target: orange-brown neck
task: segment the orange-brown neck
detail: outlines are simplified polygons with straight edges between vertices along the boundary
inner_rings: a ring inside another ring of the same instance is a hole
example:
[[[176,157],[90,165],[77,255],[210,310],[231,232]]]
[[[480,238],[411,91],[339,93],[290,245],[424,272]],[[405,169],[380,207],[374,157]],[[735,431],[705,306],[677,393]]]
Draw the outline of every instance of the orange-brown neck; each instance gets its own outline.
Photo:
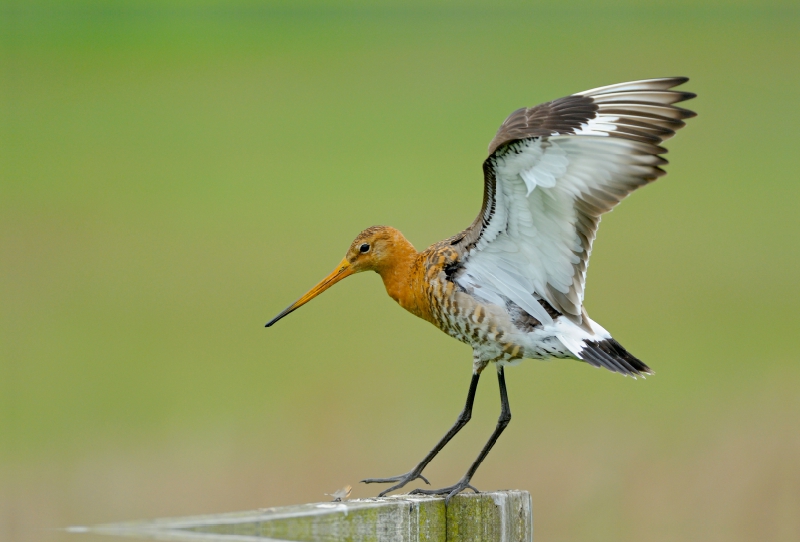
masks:
[[[393,241],[392,246],[391,257],[384,259],[381,266],[376,269],[383,281],[388,295],[409,312],[426,320],[432,321],[430,310],[423,294],[421,280],[425,279],[418,253],[411,243],[402,236],[397,236]]]

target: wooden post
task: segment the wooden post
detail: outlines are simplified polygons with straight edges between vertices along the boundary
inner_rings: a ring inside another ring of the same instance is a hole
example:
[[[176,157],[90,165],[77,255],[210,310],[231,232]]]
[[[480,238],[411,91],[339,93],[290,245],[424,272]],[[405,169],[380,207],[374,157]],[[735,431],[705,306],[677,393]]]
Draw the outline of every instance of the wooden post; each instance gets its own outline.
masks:
[[[70,528],[71,532],[91,532],[151,539],[179,541],[258,542],[279,541],[332,542],[465,542],[469,541],[494,542],[532,542],[532,522],[531,499],[528,492],[512,490],[472,494],[463,493],[453,497],[446,508],[443,497],[407,495],[310,504],[213,515],[102,525],[84,528]]]

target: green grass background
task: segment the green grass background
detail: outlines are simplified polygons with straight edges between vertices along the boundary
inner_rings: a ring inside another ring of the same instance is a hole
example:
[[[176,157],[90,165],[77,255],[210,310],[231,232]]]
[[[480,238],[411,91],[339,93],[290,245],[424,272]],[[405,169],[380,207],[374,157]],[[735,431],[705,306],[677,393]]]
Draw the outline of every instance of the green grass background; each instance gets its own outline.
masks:
[[[596,86],[647,77],[689,75],[697,117],[669,143],[669,176],[636,194],[603,220],[589,273],[586,304],[591,315],[658,373],[639,382],[573,362],[528,362],[507,372],[513,421],[473,481],[481,489],[522,488],[532,492],[537,540],[680,541],[797,540],[800,536],[800,380],[797,309],[800,232],[797,150],[800,143],[800,10],[794,2],[384,2],[98,2],[5,4],[2,8],[0,187],[0,424],[0,538],[17,541],[82,541],[49,528],[138,518],[205,513],[315,501],[349,483],[356,498],[374,495],[380,488],[358,485],[360,479],[407,471],[449,426],[462,406],[470,375],[470,350],[394,305],[376,275],[353,276],[269,330],[262,324],[333,269],[358,231],[373,224],[395,225],[420,249],[467,226],[481,205],[481,161],[496,129],[510,111]],[[474,420],[425,472],[438,487],[458,480],[490,433],[499,409],[495,379],[489,372],[479,388]]]

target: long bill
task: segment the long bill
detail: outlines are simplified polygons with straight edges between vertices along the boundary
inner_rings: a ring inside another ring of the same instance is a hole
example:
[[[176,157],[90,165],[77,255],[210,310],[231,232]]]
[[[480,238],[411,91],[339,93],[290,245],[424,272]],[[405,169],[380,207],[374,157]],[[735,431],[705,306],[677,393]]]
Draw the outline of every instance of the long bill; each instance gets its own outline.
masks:
[[[269,327],[285,316],[289,314],[326,290],[339,281],[355,272],[345,257],[336,269],[299,299],[285,309],[273,319],[266,323],[265,327]]]

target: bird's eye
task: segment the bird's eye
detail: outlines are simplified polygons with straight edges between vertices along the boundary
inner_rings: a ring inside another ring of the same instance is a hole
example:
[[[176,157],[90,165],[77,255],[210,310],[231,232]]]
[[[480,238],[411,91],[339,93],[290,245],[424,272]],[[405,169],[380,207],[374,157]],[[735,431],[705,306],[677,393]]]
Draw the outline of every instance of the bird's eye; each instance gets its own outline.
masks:
[[[367,243],[365,243],[361,245],[359,249],[361,253],[367,253],[369,250],[370,249],[370,245]]]

